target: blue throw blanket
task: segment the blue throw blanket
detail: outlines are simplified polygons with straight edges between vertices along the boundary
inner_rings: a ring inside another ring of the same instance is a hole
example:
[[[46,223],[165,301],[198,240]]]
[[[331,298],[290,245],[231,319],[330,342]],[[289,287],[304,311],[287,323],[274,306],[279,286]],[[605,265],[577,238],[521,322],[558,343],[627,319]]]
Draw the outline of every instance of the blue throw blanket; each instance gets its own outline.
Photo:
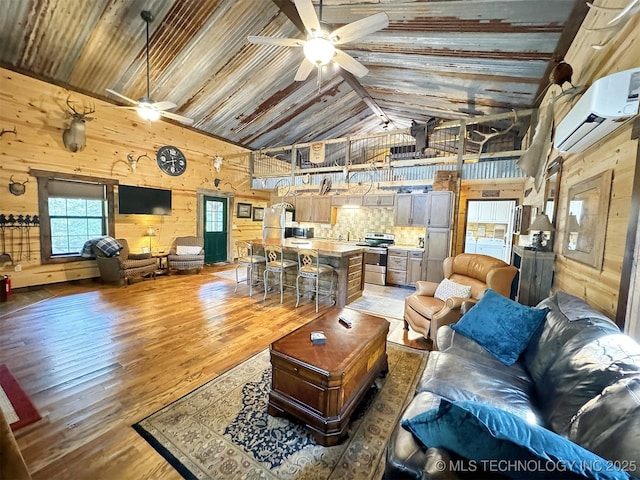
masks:
[[[123,247],[117,240],[110,236],[102,236],[87,241],[83,246],[81,254],[82,258],[95,258],[92,248],[94,245],[107,256],[110,257],[118,254]]]

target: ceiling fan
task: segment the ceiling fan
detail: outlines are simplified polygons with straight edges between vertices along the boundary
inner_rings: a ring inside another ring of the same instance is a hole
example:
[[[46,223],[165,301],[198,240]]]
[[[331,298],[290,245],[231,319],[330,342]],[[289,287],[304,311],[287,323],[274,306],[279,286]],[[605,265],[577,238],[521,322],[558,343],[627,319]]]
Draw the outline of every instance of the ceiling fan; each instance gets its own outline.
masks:
[[[248,42],[259,44],[295,47],[303,47],[305,58],[295,74],[295,81],[304,81],[314,68],[320,68],[332,61],[357,77],[363,77],[368,73],[368,69],[350,55],[335,47],[347,43],[387,27],[389,20],[387,15],[383,12],[372,15],[343,26],[331,32],[324,28],[321,20],[322,14],[322,0],[319,5],[320,19],[316,14],[312,0],[294,0],[297,11],[307,31],[307,40],[288,38],[278,38],[258,36],[248,36]]]
[[[133,107],[121,107],[125,108],[137,110],[141,118],[151,121],[157,121],[161,116],[175,120],[188,126],[194,123],[193,119],[174,113],[167,111],[178,107],[174,102],[166,101],[154,102],[150,97],[149,64],[149,24],[153,19],[153,15],[148,11],[142,11],[141,16],[146,24],[146,96],[136,101],[125,96],[111,89],[106,89],[107,92],[136,106]]]

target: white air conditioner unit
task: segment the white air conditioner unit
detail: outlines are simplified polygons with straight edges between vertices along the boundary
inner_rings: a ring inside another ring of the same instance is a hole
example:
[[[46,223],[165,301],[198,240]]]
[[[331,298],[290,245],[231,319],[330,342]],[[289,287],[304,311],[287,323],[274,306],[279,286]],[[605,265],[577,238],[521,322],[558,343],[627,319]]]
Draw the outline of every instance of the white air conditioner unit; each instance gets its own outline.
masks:
[[[616,129],[624,122],[638,113],[639,109],[640,81],[640,67],[627,70],[601,78],[594,82],[556,128],[554,139],[554,146],[559,152],[574,153],[581,152]]]

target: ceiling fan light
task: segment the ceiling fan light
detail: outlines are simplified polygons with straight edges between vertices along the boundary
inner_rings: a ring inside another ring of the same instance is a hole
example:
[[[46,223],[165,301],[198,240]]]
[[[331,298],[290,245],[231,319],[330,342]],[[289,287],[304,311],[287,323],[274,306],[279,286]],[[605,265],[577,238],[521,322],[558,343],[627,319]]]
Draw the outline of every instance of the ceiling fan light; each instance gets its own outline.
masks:
[[[305,56],[310,62],[318,66],[326,65],[331,61],[335,53],[335,47],[328,39],[320,37],[316,37],[307,40],[303,48]]]
[[[137,111],[140,117],[145,120],[150,121],[156,121],[160,119],[160,111],[150,106],[146,105],[142,105],[138,107]]]

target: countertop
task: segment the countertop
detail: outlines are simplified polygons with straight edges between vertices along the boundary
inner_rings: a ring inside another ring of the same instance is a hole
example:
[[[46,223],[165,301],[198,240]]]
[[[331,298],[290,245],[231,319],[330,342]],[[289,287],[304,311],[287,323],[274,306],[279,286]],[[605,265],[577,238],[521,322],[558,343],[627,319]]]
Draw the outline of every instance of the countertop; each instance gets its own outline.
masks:
[[[393,249],[411,251],[417,251],[424,252],[424,248],[412,245],[395,244],[391,246],[388,248]]]
[[[283,244],[284,250],[294,251],[301,248],[318,249],[320,255],[336,257],[345,257],[350,255],[364,252],[367,247],[358,246],[354,243],[344,242],[338,242],[330,240],[285,238]],[[263,243],[262,239],[257,239],[252,241],[253,245],[260,247]]]

